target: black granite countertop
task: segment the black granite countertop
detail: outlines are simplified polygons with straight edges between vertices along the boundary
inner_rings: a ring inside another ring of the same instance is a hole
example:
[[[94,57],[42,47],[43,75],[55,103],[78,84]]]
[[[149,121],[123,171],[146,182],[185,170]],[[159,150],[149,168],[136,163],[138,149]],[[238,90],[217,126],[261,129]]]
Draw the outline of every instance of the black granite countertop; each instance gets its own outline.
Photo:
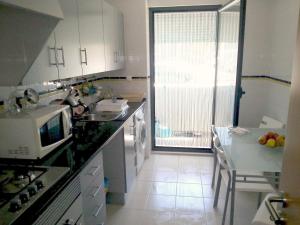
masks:
[[[69,167],[71,175],[79,171],[93,158],[94,154],[96,154],[102,149],[104,145],[112,139],[119,131],[123,126],[124,122],[136,112],[143,104],[143,102],[138,103],[128,103],[129,107],[127,114],[123,118],[108,122],[79,122],[83,126],[79,126],[85,131],[83,132],[78,131],[80,135],[74,134],[70,141],[67,142],[58,149],[48,156],[47,156],[40,161],[39,164],[45,166],[56,166]]]
[[[129,107],[128,112],[122,119],[108,122],[80,122],[85,132],[79,137],[74,137],[79,135],[73,135],[73,137],[40,161],[26,162],[32,164],[39,166],[69,167],[70,169],[69,173],[54,187],[47,192],[43,199],[39,200],[38,203],[31,207],[29,212],[28,212],[13,224],[24,224],[24,221],[30,225],[56,197],[66,185],[76,177],[89,161],[93,159],[95,155],[99,153],[103,148],[123,127],[124,122],[136,112],[145,102],[139,102],[137,103],[128,103]]]

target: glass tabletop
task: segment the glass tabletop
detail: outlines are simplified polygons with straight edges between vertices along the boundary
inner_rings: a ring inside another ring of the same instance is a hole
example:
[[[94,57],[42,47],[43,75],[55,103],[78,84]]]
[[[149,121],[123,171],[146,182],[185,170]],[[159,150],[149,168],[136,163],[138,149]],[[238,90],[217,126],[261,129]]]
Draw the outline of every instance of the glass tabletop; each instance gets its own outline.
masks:
[[[232,170],[250,172],[281,172],[283,155],[283,147],[269,148],[265,146],[258,143],[258,138],[263,135],[270,131],[273,131],[279,134],[283,135],[287,134],[285,129],[279,129],[247,128],[245,129],[249,130],[249,133],[241,135],[231,133],[227,127],[217,127],[216,130],[221,143],[221,145],[224,150],[229,165]]]

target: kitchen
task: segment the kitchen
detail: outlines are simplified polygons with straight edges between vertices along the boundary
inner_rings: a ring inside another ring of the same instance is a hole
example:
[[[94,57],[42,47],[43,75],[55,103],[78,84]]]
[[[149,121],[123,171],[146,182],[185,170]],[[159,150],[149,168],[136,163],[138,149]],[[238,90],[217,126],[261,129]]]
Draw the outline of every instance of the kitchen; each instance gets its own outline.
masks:
[[[4,175],[1,179],[1,195],[0,224],[134,224],[221,224],[222,216],[210,206],[214,191],[210,188],[213,164],[212,151],[196,153],[160,151],[154,138],[169,139],[172,133],[177,140],[179,133],[168,127],[155,124],[153,114],[153,81],[151,37],[151,12],[156,9],[176,6],[223,5],[227,1],[189,1],[185,3],[153,0],[147,1],[92,0],[88,2],[81,0],[38,1],[1,0],[0,12],[1,22],[0,27],[1,33],[0,42],[3,50],[0,54],[2,73],[0,84],[1,110],[11,112],[1,117],[1,127],[5,127],[1,133],[1,170]],[[246,92],[240,103],[240,127],[258,127],[263,116],[267,115],[287,124],[293,57],[295,48],[299,7],[298,1],[279,2],[269,11],[271,3],[267,0],[262,2],[248,0],[245,14],[244,51],[243,70],[242,85]],[[236,209],[235,224],[249,223],[248,217],[253,219],[257,210],[255,205],[246,216],[243,210]],[[197,210],[198,204],[186,201],[189,197],[206,202]],[[281,22],[275,15],[284,8],[286,21]],[[245,203],[245,199],[237,194],[237,205]],[[194,205],[195,210],[185,210],[188,204]],[[10,181],[19,189],[11,191]],[[274,21],[281,26],[270,28]],[[281,90],[281,97],[272,90]],[[178,192],[188,184],[187,191]],[[162,135],[154,136],[157,128]],[[201,194],[196,193],[201,185]],[[252,195],[243,197],[249,200]],[[282,39],[287,41],[281,45]],[[241,223],[243,217],[248,218]],[[219,206],[221,212],[224,206]],[[280,103],[280,107],[273,106]]]

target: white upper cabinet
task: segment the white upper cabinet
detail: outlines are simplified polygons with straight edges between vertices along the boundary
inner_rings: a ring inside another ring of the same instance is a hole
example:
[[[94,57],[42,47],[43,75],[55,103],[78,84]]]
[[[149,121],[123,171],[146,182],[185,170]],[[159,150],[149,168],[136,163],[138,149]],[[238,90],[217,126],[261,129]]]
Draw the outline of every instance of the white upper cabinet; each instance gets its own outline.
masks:
[[[105,52],[104,38],[103,23],[102,8],[103,0],[88,0],[90,1],[82,0],[77,0],[78,4],[79,31],[80,39],[80,53],[82,70],[84,75],[102,72],[106,71],[105,70],[105,61],[104,50]]]
[[[80,44],[79,40],[78,27],[78,15],[77,4],[76,0],[59,0],[64,16],[64,20],[59,23],[55,29],[56,45],[57,62],[59,70],[59,78],[61,79],[73,77],[80,76],[82,75],[82,71],[79,52]]]
[[[78,26],[77,7],[76,0],[60,0],[59,2],[62,10],[64,14],[64,19],[59,22],[54,31],[50,36],[39,55],[30,68],[26,74],[23,80],[23,84],[39,83],[44,81],[48,81],[61,79],[78,76],[82,76],[82,68],[81,68],[79,51],[80,47],[78,30]]]
[[[124,68],[125,62],[124,42],[124,18],[122,13],[118,10],[117,11],[117,22],[116,26],[117,30],[117,42],[118,46],[117,55],[117,68],[120,69]]]
[[[113,6],[108,3],[104,1],[103,4],[103,10],[104,30],[104,37],[105,49],[105,53],[106,71],[117,69],[115,67],[116,60],[115,49],[116,48],[115,43],[115,31],[114,27],[115,21],[114,23],[115,18],[114,15],[115,10]]]
[[[55,35],[53,32],[48,39],[47,43],[44,46],[42,50],[39,55],[30,68],[23,79],[22,83],[26,85],[27,84],[39,83],[45,81],[55,80],[59,79],[58,76],[58,68],[56,64],[56,54]]]
[[[115,8],[115,7],[104,1],[103,4],[104,33],[105,53],[106,71],[115,70],[123,68],[124,64],[124,40],[123,31],[124,27],[123,22],[123,16],[120,11]]]
[[[60,21],[47,41],[39,55],[26,74],[23,80],[23,84],[39,83],[44,81],[48,81],[68,78],[121,69],[124,67],[124,30],[123,17],[122,13],[113,6],[102,0],[59,0],[62,11],[64,15],[64,19]]]

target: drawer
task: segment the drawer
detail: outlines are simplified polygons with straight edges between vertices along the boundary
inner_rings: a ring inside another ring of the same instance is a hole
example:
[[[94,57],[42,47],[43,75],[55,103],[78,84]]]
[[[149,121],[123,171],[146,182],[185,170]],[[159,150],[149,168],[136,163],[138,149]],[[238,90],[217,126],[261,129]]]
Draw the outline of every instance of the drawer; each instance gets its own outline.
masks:
[[[85,223],[85,225],[104,225],[106,220],[106,206],[104,202],[103,204],[95,206],[96,207],[92,209],[89,214],[84,217]]]
[[[83,210],[84,220],[86,224],[87,225],[94,225],[99,224],[99,225],[103,223],[104,224],[106,216],[106,204],[105,193],[103,185],[98,185],[97,183],[93,183],[93,185],[87,189],[86,193],[83,194]]]
[[[78,221],[77,221],[75,225],[85,225],[83,218],[83,217],[82,215]]]
[[[85,208],[89,208],[89,206],[93,207],[95,204],[99,204],[100,203],[105,202],[105,192],[103,182],[101,183],[96,182],[98,181],[94,181],[83,193],[83,203],[85,207]]]
[[[103,155],[101,151],[84,169],[83,169],[80,175],[80,178],[81,188],[83,192],[94,180],[103,181]]]
[[[65,213],[58,223],[55,225],[62,225],[66,224],[66,221],[76,221],[80,219],[82,212],[82,197],[80,194],[70,207]]]

